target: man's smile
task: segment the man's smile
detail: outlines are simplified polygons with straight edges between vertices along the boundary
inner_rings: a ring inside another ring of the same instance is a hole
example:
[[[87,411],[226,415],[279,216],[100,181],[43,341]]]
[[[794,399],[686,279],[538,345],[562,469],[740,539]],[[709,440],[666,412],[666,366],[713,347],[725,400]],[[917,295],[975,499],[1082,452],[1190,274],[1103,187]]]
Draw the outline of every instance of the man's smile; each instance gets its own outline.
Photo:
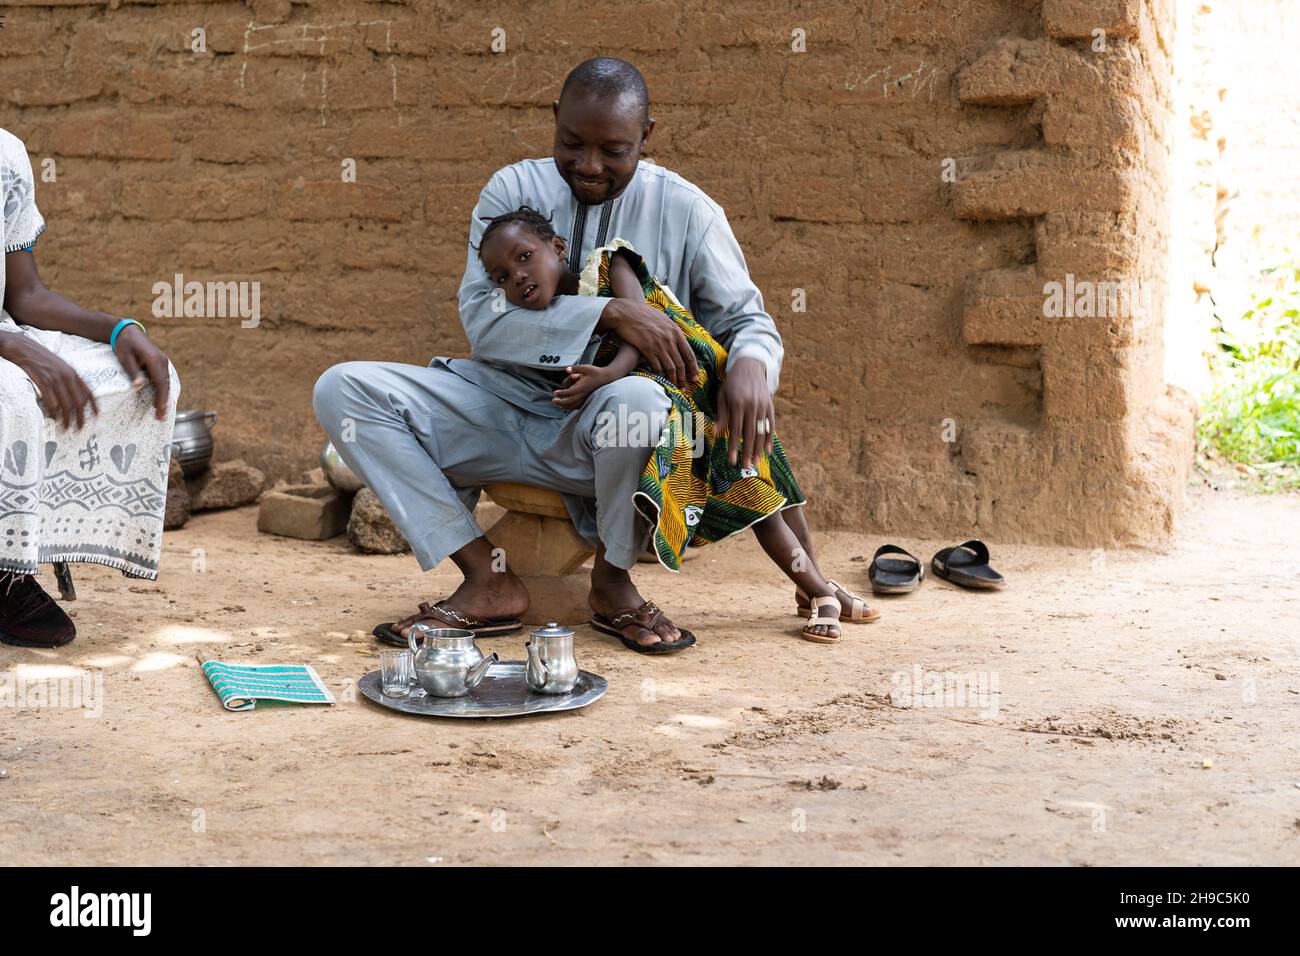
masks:
[[[603,195],[608,189],[610,182],[607,178],[599,178],[593,179],[581,176],[575,173],[570,173],[570,180],[575,190],[590,196]]]

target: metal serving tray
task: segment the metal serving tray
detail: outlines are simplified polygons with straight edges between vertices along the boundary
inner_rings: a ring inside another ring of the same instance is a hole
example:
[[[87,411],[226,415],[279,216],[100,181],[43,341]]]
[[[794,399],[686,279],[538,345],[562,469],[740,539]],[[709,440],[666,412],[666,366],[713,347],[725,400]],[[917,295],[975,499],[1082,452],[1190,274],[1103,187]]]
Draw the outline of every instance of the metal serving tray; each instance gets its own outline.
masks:
[[[367,673],[360,680],[358,686],[363,695],[385,708],[419,716],[471,718],[527,716],[531,714],[572,710],[586,706],[603,696],[608,686],[607,679],[580,669],[574,689],[566,694],[537,694],[528,688],[525,678],[526,661],[498,661],[492,665],[478,686],[467,695],[453,698],[430,697],[419,686],[413,686],[409,697],[399,699],[384,697],[381,692],[381,676],[378,670]]]

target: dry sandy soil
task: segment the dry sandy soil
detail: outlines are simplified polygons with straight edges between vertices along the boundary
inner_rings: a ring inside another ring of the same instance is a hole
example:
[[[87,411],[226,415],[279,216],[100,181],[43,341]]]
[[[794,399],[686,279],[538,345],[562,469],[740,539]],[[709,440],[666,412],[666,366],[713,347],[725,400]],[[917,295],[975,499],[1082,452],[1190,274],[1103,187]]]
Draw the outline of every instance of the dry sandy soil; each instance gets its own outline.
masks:
[[[1300,858],[1300,677],[1295,664],[1300,622],[1300,499],[1194,489],[1179,543],[1170,554],[1091,552],[993,544],[1011,587],[1001,594],[970,593],[929,578],[917,594],[884,602],[881,622],[849,628],[841,645],[828,648],[799,640],[790,591],[747,537],[704,551],[677,577],[655,567],[641,572],[644,589],[702,638],[696,650],[670,658],[639,657],[584,627],[576,640],[580,664],[609,678],[606,698],[582,711],[521,720],[442,721],[394,715],[349,692],[352,680],[376,666],[372,641],[350,636],[445,592],[454,582],[450,566],[422,578],[411,558],[354,555],[343,538],[314,545],[255,534],[255,508],[201,515],[167,538],[164,576],[145,586],[99,568],[79,569],[78,641],[54,653],[0,646],[0,673],[34,677],[67,666],[105,670],[103,717],[62,709],[0,709],[0,859],[9,864],[433,864],[602,863],[1213,864],[1296,863]],[[341,699],[337,706],[224,712],[195,663],[199,649],[231,661],[311,662]],[[998,696],[981,707],[907,707],[890,675],[915,669],[996,676]],[[837,533],[822,537],[823,565],[865,593],[865,561],[879,540]],[[482,642],[508,659],[522,656],[522,636]],[[927,559],[943,541],[899,541]],[[201,547],[207,570],[190,570]]]

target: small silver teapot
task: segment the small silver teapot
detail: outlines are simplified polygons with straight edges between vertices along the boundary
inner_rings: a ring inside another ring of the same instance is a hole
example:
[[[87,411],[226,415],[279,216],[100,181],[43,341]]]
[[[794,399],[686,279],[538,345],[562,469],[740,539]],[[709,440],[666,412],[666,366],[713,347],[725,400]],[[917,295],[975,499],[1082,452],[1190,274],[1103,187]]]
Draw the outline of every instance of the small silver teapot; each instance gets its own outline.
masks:
[[[561,694],[570,692],[576,684],[578,672],[573,646],[574,630],[550,622],[544,627],[533,630],[530,635],[532,640],[525,644],[528,654],[525,676],[527,685],[533,692],[549,694]]]
[[[493,663],[499,659],[495,652],[485,658],[475,643],[473,632],[455,628],[435,628],[422,624],[414,624],[408,631],[408,643],[413,655],[413,664],[416,680],[428,695],[446,698],[465,696],[480,683]],[[417,637],[422,639],[422,644],[417,644]]]

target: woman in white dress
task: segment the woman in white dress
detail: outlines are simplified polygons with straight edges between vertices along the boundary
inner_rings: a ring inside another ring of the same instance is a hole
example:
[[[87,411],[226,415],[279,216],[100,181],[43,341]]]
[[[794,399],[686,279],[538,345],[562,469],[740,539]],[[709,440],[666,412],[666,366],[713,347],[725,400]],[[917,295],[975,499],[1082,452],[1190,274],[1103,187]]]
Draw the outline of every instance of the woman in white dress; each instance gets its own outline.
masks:
[[[32,247],[46,226],[36,206],[32,168],[23,142],[0,128],[0,231],[5,247],[0,266],[0,516],[0,643],[55,648],[75,638],[74,624],[33,577],[41,563],[97,563],[116,568],[131,578],[155,579],[160,554],[170,447],[179,382],[165,354],[150,341],[140,323],[77,306],[43,286]]]

